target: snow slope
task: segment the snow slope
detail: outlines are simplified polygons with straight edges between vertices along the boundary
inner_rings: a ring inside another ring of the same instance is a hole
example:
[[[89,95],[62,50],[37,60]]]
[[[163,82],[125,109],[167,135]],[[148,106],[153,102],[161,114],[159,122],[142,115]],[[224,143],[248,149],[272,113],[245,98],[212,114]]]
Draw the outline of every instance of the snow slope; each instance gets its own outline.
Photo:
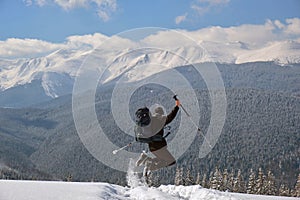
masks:
[[[163,185],[157,188],[152,187],[140,186],[134,188],[124,187],[117,185],[105,183],[86,183],[64,182],[31,181],[22,181],[0,180],[0,199],[3,200],[78,200],[101,200],[105,199],[110,200],[112,199],[117,200],[130,200],[134,199],[145,200],[185,200],[183,199],[197,200],[201,199],[206,200],[263,200],[295,200],[299,198],[254,195],[240,194],[222,192],[201,188],[201,186],[185,186]]]
[[[275,61],[280,64],[299,63],[300,63],[300,58],[299,53],[300,47],[300,43],[293,41],[285,41],[281,42],[276,42],[272,43],[268,46],[264,47],[260,49],[256,49],[251,51],[246,51],[238,56],[235,63],[239,64],[242,63],[248,62],[265,61]]]

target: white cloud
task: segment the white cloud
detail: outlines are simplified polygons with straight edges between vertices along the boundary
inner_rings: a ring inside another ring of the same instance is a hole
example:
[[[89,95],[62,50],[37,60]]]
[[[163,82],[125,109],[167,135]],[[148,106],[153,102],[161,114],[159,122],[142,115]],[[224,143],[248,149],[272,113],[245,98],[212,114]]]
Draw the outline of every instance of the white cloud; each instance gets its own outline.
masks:
[[[23,2],[27,5],[25,6],[30,6],[34,3],[33,2],[39,6],[42,6],[46,5],[47,1],[48,0],[23,0]]]
[[[35,0],[36,4],[40,6],[43,6],[47,4],[47,0]]]
[[[190,7],[192,10],[196,12],[196,14],[201,16],[206,14],[207,13],[211,11],[216,7],[218,7],[226,5],[231,1],[229,0],[197,0],[192,3]],[[175,19],[175,23],[178,24],[179,24],[184,21],[187,20],[187,14],[179,16],[178,15]]]
[[[95,48],[101,44],[104,41],[110,37],[108,37],[99,33],[94,33],[96,34],[91,34],[79,36],[80,35],[69,36],[67,39],[67,44],[68,48],[80,48],[83,46],[88,46],[94,48]]]
[[[174,31],[170,30],[171,31],[165,30],[164,31],[160,31],[154,34],[152,34],[143,39],[142,42],[152,47],[165,47],[165,49],[171,49],[194,45],[189,38],[182,37],[179,39],[177,35],[181,33],[175,34],[174,35]],[[178,30],[181,32],[183,31]]]
[[[282,22],[278,20],[268,20],[263,24],[246,24],[238,26],[226,27],[217,26],[200,29],[195,31],[179,30],[182,33],[200,43],[204,41],[220,42],[225,44],[232,42],[240,41],[247,44],[251,49],[260,48],[277,41],[291,40],[300,41],[300,18],[293,18],[291,19],[287,19]],[[110,38],[99,33],[84,35],[80,36],[76,35],[68,37],[64,43],[52,43],[35,39],[23,39],[11,38],[4,41],[0,41],[0,57],[4,58],[21,57],[34,57],[47,54],[48,53],[60,49],[78,49],[82,50],[95,48],[101,44],[106,40]],[[152,46],[164,46],[168,49],[177,48],[192,45],[189,39],[184,40],[180,40],[170,31],[165,30],[148,36],[141,41]],[[134,48],[134,42],[124,38],[111,40],[117,43],[111,44],[114,48],[128,46]]]
[[[98,10],[97,13],[100,18],[105,22],[107,22],[110,18],[110,17],[107,12],[106,12],[102,10]]]
[[[300,19],[298,18],[293,18],[289,19],[286,19],[287,27],[286,25],[285,33],[290,34],[294,34],[292,35],[299,34],[300,34]]]
[[[75,8],[86,7],[87,7],[87,6],[89,2],[90,1],[84,0],[54,0],[54,2],[64,9],[66,10],[70,10]]]
[[[275,20],[274,23],[279,29],[282,29],[286,26],[279,21],[280,20]]]
[[[33,1],[38,5],[40,6],[44,6],[52,3],[56,4],[65,10],[70,10],[78,8],[88,8],[96,6],[96,10],[98,14],[99,17],[104,21],[108,21],[111,17],[112,13],[116,11],[117,7],[117,3],[116,0],[24,0],[24,2],[27,6],[32,5]]]
[[[47,53],[54,51],[61,48],[65,46],[64,44],[58,44],[50,43],[45,41],[34,39],[26,39],[10,38],[5,41],[0,41],[0,53],[1,57],[5,57],[9,58],[16,57],[29,57]]]
[[[278,39],[278,36],[274,31],[276,28],[272,22],[268,21],[265,24],[261,25],[254,25],[248,24],[235,27],[231,27],[227,28],[224,29],[228,41],[242,41],[252,45],[257,46],[263,45],[270,41],[272,41]]]
[[[210,7],[208,6],[204,6],[206,7],[202,6],[196,5],[195,4],[191,6],[192,9],[196,11],[198,15],[203,15],[207,13],[208,11],[209,13]]]
[[[26,6],[31,6],[32,4],[32,0],[23,0],[23,2],[24,2]]]
[[[187,17],[187,13],[186,13],[183,15],[177,16],[175,19],[175,23],[178,24],[179,24],[185,21]]]
[[[285,23],[281,22],[278,20],[268,20],[263,24],[244,24],[239,26],[223,27],[217,26],[209,27],[201,29],[194,31],[190,31],[182,30],[183,33],[190,37],[199,42],[204,41],[208,41],[226,43],[241,41],[248,44],[250,48],[255,48],[262,47],[266,45],[270,42],[286,40],[296,40],[300,38],[300,24],[298,24],[300,20],[299,17],[295,19],[287,19]],[[176,37],[172,39],[172,34],[170,34],[166,31],[155,35],[152,35],[145,39],[149,44],[161,43],[165,43],[167,47],[167,45],[176,45],[179,46],[185,44],[180,41],[176,41]]]
[[[198,15],[203,15],[211,11],[214,7],[218,7],[219,6],[228,4],[231,1],[229,0],[199,0],[197,1],[191,5],[191,8],[196,11]]]
[[[82,48],[89,49],[95,48],[98,46],[104,41],[110,37],[108,37],[99,33],[83,35],[78,35],[70,36],[66,38],[66,42],[60,43],[53,43],[41,40],[33,39],[28,39],[10,38],[4,41],[0,41],[0,57],[4,58],[25,57],[34,57],[44,55],[59,49],[84,49]]]
[[[203,3],[208,3],[210,5],[217,5],[226,4],[230,2],[230,0],[198,0],[198,2]]]

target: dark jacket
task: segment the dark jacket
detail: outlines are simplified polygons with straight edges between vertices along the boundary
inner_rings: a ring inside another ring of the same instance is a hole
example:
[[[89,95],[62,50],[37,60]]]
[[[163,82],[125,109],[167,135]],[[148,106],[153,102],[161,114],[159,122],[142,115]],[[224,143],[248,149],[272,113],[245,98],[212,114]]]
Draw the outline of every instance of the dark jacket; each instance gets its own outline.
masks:
[[[149,143],[149,148],[151,152],[158,150],[167,145],[167,143],[164,137],[162,140],[163,141],[157,141],[153,142],[155,141]],[[166,116],[166,119],[164,125],[165,126],[171,122],[173,121],[173,120],[176,116],[179,109],[178,105],[177,107],[176,105],[171,112]],[[163,128],[155,135],[158,135],[163,136],[164,134],[164,128]]]

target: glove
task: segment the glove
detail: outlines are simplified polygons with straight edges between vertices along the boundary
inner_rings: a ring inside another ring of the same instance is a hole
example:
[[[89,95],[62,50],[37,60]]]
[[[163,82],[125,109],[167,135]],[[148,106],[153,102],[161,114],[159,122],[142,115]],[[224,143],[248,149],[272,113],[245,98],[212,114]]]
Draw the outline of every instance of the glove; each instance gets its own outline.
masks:
[[[176,100],[175,103],[175,105],[179,107],[181,105],[179,100]]]

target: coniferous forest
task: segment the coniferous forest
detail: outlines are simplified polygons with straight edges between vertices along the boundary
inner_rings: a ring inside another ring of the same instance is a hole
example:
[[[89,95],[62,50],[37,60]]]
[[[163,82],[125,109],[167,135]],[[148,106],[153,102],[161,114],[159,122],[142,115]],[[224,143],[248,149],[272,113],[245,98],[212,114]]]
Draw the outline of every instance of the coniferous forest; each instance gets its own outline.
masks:
[[[239,193],[255,194],[262,195],[272,195],[281,196],[296,197],[300,197],[300,173],[293,188],[292,186],[291,188],[284,184],[277,185],[275,177],[271,171],[264,172],[263,168],[259,168],[257,172],[251,169],[250,170],[246,177],[243,176],[240,169],[236,171],[234,170],[228,171],[227,169],[221,170],[219,168],[215,168],[214,170],[207,174],[206,173],[202,174],[200,172],[194,173],[188,168],[182,167],[177,167],[174,180],[174,185],[182,185],[186,186],[193,185],[200,185],[205,188],[218,190],[223,191]],[[160,185],[160,181],[159,173],[150,174],[148,181],[148,185],[156,187]]]

